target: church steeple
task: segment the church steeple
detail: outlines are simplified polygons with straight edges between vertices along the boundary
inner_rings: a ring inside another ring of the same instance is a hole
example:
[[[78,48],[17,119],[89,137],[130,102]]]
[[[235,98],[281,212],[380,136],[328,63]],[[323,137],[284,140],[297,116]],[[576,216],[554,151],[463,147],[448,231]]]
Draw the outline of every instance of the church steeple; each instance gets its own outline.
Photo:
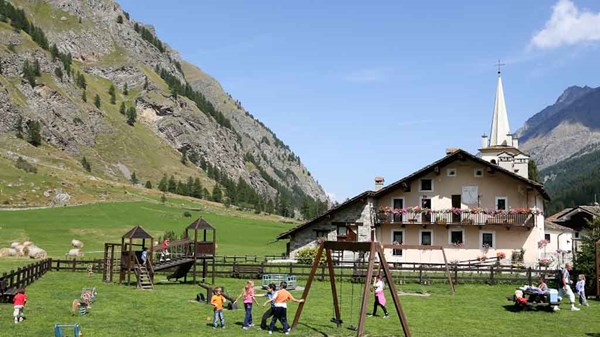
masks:
[[[508,118],[504,96],[500,69],[498,72],[498,77],[492,124],[489,146],[512,146],[512,142],[509,138],[510,129],[509,126]]]

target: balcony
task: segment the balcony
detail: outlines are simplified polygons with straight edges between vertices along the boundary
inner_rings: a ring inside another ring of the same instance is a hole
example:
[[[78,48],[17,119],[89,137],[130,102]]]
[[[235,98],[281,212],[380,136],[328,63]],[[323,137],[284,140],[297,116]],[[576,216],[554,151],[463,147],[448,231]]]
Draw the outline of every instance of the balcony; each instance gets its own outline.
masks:
[[[377,212],[376,224],[399,224],[403,225],[414,224],[426,225],[430,224],[449,225],[474,225],[478,226],[489,225],[500,225],[508,227],[513,227],[517,226],[530,228],[534,226],[534,218],[538,211],[521,209],[517,211],[473,211],[464,209],[465,211],[433,210],[406,211],[402,210],[398,212],[391,211],[387,212]]]

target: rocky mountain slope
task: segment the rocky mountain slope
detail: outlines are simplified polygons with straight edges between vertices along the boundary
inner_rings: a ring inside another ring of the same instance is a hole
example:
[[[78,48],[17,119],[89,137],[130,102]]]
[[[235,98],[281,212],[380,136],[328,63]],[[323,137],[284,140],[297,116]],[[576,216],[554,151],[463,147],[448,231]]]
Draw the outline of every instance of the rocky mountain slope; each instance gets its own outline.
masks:
[[[580,87],[574,86],[565,90],[553,105],[547,107],[529,119],[516,133],[520,140],[520,148],[534,159],[539,167],[543,168],[553,165],[574,155],[583,155],[592,151],[600,142],[600,88]]]
[[[325,193],[296,155],[268,128],[252,116],[212,78],[196,67],[179,58],[179,54],[156,36],[152,27],[135,21],[112,0],[73,1],[69,0],[0,0],[0,126],[0,167],[0,190],[26,184],[28,179],[40,190],[62,185],[77,201],[77,196],[86,194],[88,198],[103,192],[86,190],[73,176],[84,176],[89,180],[128,183],[135,172],[135,180],[152,182],[155,186],[163,176],[173,176],[177,179],[199,178],[203,186],[210,191],[214,186],[226,185],[226,199],[234,203],[236,187],[249,185],[262,199],[260,203],[286,204],[288,211],[328,200]],[[18,156],[24,156],[28,161],[45,167],[36,178],[21,177],[15,182],[15,174],[9,174]],[[47,199],[31,197],[32,192],[20,188],[0,196],[0,202],[13,205],[46,203]],[[25,141],[38,124],[42,142],[34,148]],[[92,169],[87,172],[77,164],[85,157]],[[20,9],[29,23],[21,25]]]

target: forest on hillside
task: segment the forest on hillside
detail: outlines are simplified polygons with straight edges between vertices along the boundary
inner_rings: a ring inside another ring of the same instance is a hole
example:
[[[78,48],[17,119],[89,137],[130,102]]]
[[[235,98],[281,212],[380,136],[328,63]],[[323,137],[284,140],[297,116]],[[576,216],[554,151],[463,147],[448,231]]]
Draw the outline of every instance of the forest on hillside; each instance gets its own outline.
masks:
[[[540,176],[544,182],[545,187],[549,194],[552,200],[546,204],[546,214],[551,215],[567,207],[574,207],[580,205],[587,205],[595,201],[600,200],[600,149],[597,143],[584,149],[570,158],[540,171]]]

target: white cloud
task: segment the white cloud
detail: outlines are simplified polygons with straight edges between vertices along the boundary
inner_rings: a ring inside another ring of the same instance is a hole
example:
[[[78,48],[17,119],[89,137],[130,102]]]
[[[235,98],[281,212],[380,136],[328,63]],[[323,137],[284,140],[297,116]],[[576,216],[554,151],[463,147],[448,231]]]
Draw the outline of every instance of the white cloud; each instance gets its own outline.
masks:
[[[600,13],[596,13],[586,10],[579,10],[571,0],[559,0],[557,4],[553,7],[553,12],[549,21],[547,21],[545,27],[534,35],[530,42],[532,46],[544,49],[559,47],[563,45],[572,45],[585,42],[600,41]]]
[[[393,71],[393,69],[389,67],[381,67],[379,68],[372,68],[362,69],[346,74],[343,78],[345,81],[359,83],[367,83],[382,82],[388,79]]]

